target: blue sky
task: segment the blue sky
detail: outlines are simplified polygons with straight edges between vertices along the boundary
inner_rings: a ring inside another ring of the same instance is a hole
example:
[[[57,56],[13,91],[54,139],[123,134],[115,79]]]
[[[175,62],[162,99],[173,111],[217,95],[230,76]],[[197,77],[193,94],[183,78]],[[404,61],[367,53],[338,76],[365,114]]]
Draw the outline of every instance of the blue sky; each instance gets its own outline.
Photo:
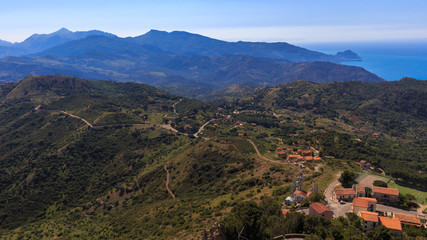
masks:
[[[139,1],[129,0],[114,1],[104,0],[36,0],[15,0],[2,2],[0,10],[0,39],[14,42],[23,40],[34,33],[49,33],[65,27],[73,31],[97,29],[113,33],[122,37],[140,35],[152,29],[171,31],[180,30],[197,33],[224,40],[273,41],[284,41],[294,43],[327,42],[390,41],[404,41],[412,39],[427,39],[427,0],[323,0],[266,0],[262,1],[242,0],[218,0],[214,1],[200,0],[196,1],[176,0]]]

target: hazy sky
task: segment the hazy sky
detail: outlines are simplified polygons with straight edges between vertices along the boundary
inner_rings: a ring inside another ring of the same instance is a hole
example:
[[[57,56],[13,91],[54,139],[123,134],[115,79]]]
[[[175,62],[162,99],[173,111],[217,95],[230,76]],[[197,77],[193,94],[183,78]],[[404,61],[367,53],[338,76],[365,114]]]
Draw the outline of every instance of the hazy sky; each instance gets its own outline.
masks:
[[[14,42],[23,40],[34,33],[49,33],[64,27],[74,31],[97,29],[113,33],[123,37],[140,35],[151,29],[166,30],[166,31],[179,30],[187,31],[225,40],[274,41],[285,41],[293,43],[322,42],[427,39],[427,0],[262,0],[217,0],[213,1],[203,0],[158,0],[154,1],[134,0],[14,0],[12,1],[2,1],[0,9],[0,39]]]

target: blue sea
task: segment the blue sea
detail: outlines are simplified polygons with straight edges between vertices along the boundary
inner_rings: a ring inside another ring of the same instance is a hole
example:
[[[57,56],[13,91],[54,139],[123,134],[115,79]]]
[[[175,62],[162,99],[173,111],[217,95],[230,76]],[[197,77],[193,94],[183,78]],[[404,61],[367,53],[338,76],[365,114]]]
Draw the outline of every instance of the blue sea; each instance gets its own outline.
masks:
[[[362,67],[371,72],[386,80],[399,80],[404,77],[409,77],[427,81],[427,41],[423,42],[418,42],[410,41],[408,42],[380,43],[341,43],[303,44],[303,46],[311,50],[314,50],[330,54],[334,54],[339,51],[343,51],[348,49],[357,53],[363,60],[359,61],[343,62],[343,64]]]

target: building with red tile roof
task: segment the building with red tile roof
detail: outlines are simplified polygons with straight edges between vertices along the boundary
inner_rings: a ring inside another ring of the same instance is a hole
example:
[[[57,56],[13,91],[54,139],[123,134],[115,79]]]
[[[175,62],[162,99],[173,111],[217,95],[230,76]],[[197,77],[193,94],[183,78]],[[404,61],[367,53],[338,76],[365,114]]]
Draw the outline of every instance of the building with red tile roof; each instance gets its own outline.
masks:
[[[302,161],[303,159],[304,158],[300,155],[288,155],[288,160],[291,161]]]
[[[305,191],[297,190],[294,193],[294,198],[296,202],[303,202],[307,197],[307,193]]]
[[[402,234],[402,228],[400,220],[396,218],[392,218],[379,216],[379,221],[381,226],[382,225],[389,229],[393,236],[401,236]]]
[[[279,159],[280,158],[284,158],[284,160],[287,156],[286,152],[282,151],[279,151],[278,154]]]
[[[357,213],[356,214],[360,211],[367,211],[372,212],[376,211],[376,208],[377,200],[373,198],[361,197],[353,199],[353,203],[352,207],[353,213]]]
[[[366,195],[365,188],[360,186],[355,185],[354,187],[353,185],[353,189],[354,189],[356,193],[356,197],[365,197]]]
[[[421,227],[421,223],[420,218],[419,218],[416,216],[405,214],[398,213],[394,213],[393,216],[395,218],[399,219],[402,224],[413,225],[419,227]]]
[[[282,209],[282,213],[285,219],[287,216],[287,214],[291,212],[291,210],[289,209]]]
[[[310,150],[305,150],[307,151],[302,151],[301,155],[302,154],[304,156],[312,156],[312,151]]]
[[[317,202],[310,204],[309,209],[309,215],[314,216],[322,216],[328,219],[332,219],[333,217],[333,211],[324,205],[324,204]]]
[[[315,159],[311,156],[305,156],[304,159],[305,161],[309,161],[310,162],[314,160]]]
[[[356,197],[356,192],[351,188],[343,188],[341,189],[335,189],[333,193],[333,198],[338,201],[342,200],[346,201],[350,201]]]
[[[313,161],[314,160],[315,161],[319,161],[323,159],[319,157],[314,157]]]
[[[359,211],[357,214],[358,216],[362,218],[362,223],[363,229],[364,231],[368,231],[371,230],[379,225],[378,213],[374,212],[363,211]]]
[[[378,200],[378,202],[383,203],[394,203],[398,202],[399,197],[399,193],[398,189],[389,188],[373,186],[372,196]]]

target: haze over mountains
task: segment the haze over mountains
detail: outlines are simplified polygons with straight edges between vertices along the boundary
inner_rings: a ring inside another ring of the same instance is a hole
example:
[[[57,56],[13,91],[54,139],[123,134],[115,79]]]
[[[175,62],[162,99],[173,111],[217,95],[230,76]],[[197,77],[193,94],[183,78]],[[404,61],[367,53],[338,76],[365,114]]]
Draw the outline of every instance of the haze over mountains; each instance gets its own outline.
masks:
[[[120,38],[112,34],[96,30],[85,32],[72,32],[64,28],[56,32],[42,35],[34,34],[23,42],[11,44],[4,42],[0,48],[0,56],[5,57],[0,60],[0,82],[17,81],[29,75],[54,74],[64,74],[96,80],[106,80],[140,82],[162,87],[176,93],[189,96],[182,89],[196,88],[204,92],[209,92],[235,84],[248,84],[256,86],[275,85],[301,79],[319,83],[323,83],[335,81],[358,81],[379,82],[384,80],[362,68],[340,65],[339,62],[347,60],[361,60],[357,54],[349,50],[332,55],[313,51],[286,43],[238,42],[226,42],[191,33],[175,31],[171,33],[153,30],[143,35],[136,37]]]

